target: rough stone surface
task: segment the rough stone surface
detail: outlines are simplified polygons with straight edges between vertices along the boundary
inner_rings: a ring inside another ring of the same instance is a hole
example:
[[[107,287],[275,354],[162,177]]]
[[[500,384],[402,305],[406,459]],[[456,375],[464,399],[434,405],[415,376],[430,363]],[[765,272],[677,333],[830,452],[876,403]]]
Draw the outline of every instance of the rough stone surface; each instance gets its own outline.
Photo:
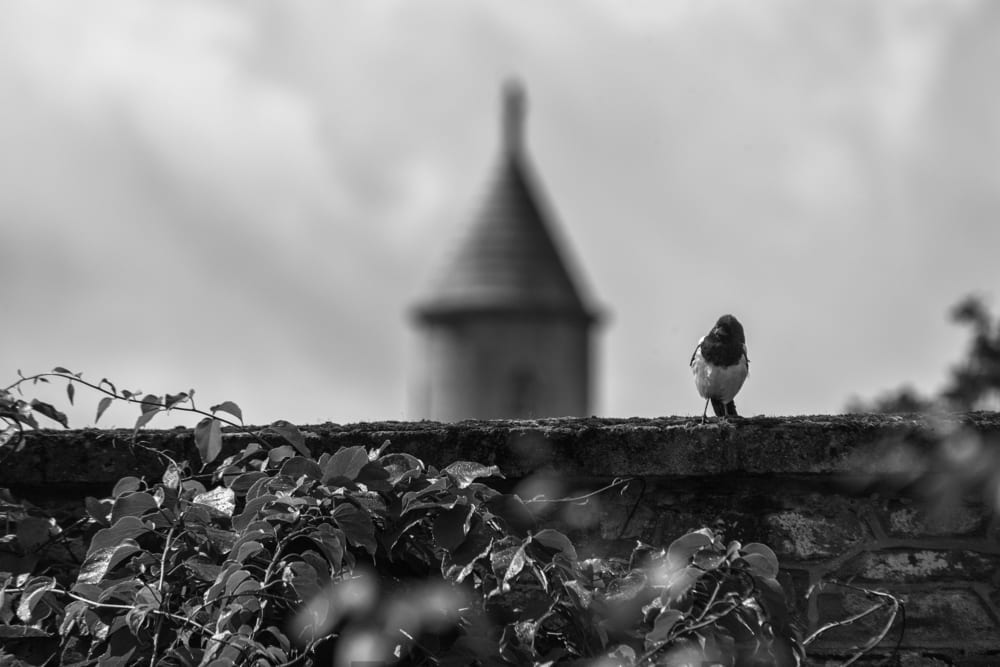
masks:
[[[888,591],[904,602],[905,610],[874,654],[855,664],[948,665],[1000,665],[1000,527],[995,500],[1000,478],[1000,413],[971,413],[934,418],[861,415],[743,418],[701,425],[698,419],[675,417],[652,419],[551,419],[532,421],[398,422],[300,427],[314,456],[349,445],[377,446],[389,439],[391,451],[406,451],[439,468],[460,459],[498,465],[506,477],[497,484],[526,498],[539,518],[569,532],[583,555],[627,554],[637,540],[664,546],[689,531],[707,526],[741,542],[765,542],[777,552],[782,569],[779,579],[798,605],[797,614],[807,633],[873,604],[860,589]],[[25,447],[0,464],[0,485],[39,503],[78,502],[85,494],[102,495],[123,475],[160,476],[165,455],[201,468],[190,429],[140,432],[135,443],[129,430],[44,431],[27,434]],[[839,664],[886,623],[884,611],[858,622],[826,632],[809,646],[811,664]],[[226,431],[223,456],[238,451],[252,440],[249,434]],[[547,502],[542,499],[583,497],[602,489],[582,502]],[[269,444],[282,444],[275,435],[265,437]],[[898,640],[904,653],[891,657]]]
[[[964,589],[936,588],[932,590],[917,590],[910,593],[905,598],[909,636],[903,639],[907,645],[946,645],[960,640],[967,648],[995,647],[995,634],[992,642],[989,635],[996,632],[995,620],[981,598],[972,591]]]
[[[769,541],[778,555],[785,556],[798,560],[807,560],[832,557],[845,552],[863,540],[866,535],[853,517],[825,517],[797,511],[786,511],[767,516],[766,521],[769,527],[771,537]]]
[[[613,419],[604,418],[438,422],[384,422],[342,425],[330,423],[303,427],[309,448],[317,454],[351,444],[377,445],[388,439],[395,451],[407,451],[437,466],[460,458],[498,464],[506,474],[519,478],[545,469],[572,476],[698,476],[737,473],[741,475],[837,475],[856,479],[858,483],[888,476],[911,477],[933,464],[940,435],[959,429],[1000,437],[1000,414],[970,413],[938,418],[862,415],[742,418],[702,425],[698,418],[680,417]],[[124,469],[156,469],[157,458],[131,446],[131,430],[66,430],[28,433],[29,448],[0,471],[0,484],[114,482]],[[140,431],[139,441],[178,457],[197,461],[190,428],[164,431]],[[236,451],[251,438],[229,430],[224,437],[229,450]]]
[[[888,530],[893,533],[909,536],[918,535],[965,535],[974,533],[983,528],[984,520],[983,515],[971,508],[961,506],[950,508],[948,512],[929,512],[913,507],[903,507],[891,513],[888,518]]]
[[[971,581],[987,581],[1000,570],[1000,557],[986,555],[969,551],[948,551],[925,549],[903,549],[898,551],[866,552],[860,555],[852,574],[862,580],[868,582],[885,582],[918,583],[932,581],[966,580]]]

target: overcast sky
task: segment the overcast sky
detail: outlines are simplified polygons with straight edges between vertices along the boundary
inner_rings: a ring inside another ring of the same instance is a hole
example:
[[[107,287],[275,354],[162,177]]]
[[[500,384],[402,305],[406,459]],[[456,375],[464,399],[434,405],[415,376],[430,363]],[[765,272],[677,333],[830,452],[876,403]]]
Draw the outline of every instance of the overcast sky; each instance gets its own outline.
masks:
[[[926,392],[937,390],[962,351],[965,332],[948,321],[947,308],[969,292],[982,293],[995,307],[1000,275],[1000,3],[983,0],[550,1],[360,0],[329,2],[49,2],[0,0],[0,384],[57,365],[155,394],[196,388],[200,405],[235,400],[254,424],[282,418],[301,423],[409,418],[413,338],[406,314],[483,197],[498,152],[499,92],[505,77],[520,76],[528,91],[528,139],[531,158],[589,294],[610,315],[596,342],[596,413],[613,417],[701,414],[687,363],[694,345],[721,313],[733,312],[746,326],[752,373],[737,402],[744,414],[838,413],[852,394],[868,397],[907,381]],[[98,398],[81,392],[75,425],[86,425]],[[132,409],[109,413],[108,424],[130,425]]]

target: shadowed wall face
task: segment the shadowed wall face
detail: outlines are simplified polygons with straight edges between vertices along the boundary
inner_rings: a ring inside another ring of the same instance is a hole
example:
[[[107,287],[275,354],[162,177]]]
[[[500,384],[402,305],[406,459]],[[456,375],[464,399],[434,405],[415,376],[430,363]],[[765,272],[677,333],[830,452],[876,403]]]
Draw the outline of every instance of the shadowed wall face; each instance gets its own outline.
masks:
[[[590,337],[588,328],[571,319],[527,317],[498,314],[465,319],[459,322],[427,325],[422,346],[425,382],[421,412],[431,419],[441,421],[455,421],[464,419],[531,418],[546,416],[587,416],[590,408]]]
[[[886,659],[900,642],[903,657],[898,664],[967,667],[997,664],[1000,647],[1000,519],[995,490],[1000,487],[1000,413],[979,412],[932,417],[867,415],[744,418],[729,424],[700,425],[696,418],[503,420],[459,423],[399,422],[301,427],[314,458],[359,444],[374,449],[389,441],[393,452],[410,454],[440,469],[458,460],[495,463],[506,478],[489,482],[526,498],[574,499],[603,488],[584,503],[533,503],[540,526],[555,526],[567,532],[581,555],[628,555],[638,540],[661,549],[692,530],[708,527],[742,543],[761,542],[775,550],[781,569],[779,580],[806,633],[864,611],[873,604],[862,589],[888,591],[905,604],[905,625],[898,615],[875,653]],[[141,431],[145,447],[124,447],[132,431],[29,431],[24,450],[0,466],[0,485],[39,504],[68,503],[79,508],[85,495],[105,496],[119,478],[130,474],[158,480],[163,474],[162,451],[177,461],[197,465],[191,430]],[[836,628],[808,647],[814,665],[833,658],[838,664],[860,644],[876,637],[890,617],[882,610],[853,625]],[[256,441],[252,435],[228,430],[223,437],[223,456],[234,454]],[[277,434],[262,435],[273,446],[285,443]]]

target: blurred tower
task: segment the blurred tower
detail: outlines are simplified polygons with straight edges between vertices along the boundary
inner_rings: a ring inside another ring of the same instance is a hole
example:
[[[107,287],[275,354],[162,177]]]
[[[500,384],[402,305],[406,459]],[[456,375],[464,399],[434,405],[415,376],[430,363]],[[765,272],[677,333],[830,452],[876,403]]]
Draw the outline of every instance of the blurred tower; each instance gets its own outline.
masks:
[[[508,82],[502,95],[502,140],[500,161],[482,206],[433,285],[430,295],[414,309],[422,344],[416,412],[421,417],[443,421],[467,419],[518,418],[589,415],[591,384],[591,330],[598,317],[583,298],[551,234],[551,218],[539,197],[541,190],[531,171],[524,140],[525,95],[519,83]]]

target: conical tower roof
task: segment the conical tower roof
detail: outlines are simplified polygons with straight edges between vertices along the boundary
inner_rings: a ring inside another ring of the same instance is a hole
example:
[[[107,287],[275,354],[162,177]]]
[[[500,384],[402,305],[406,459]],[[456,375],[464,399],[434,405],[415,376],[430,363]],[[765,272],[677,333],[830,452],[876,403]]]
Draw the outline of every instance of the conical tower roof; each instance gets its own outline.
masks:
[[[508,83],[504,88],[502,116],[503,138],[500,161],[482,205],[467,232],[448,259],[432,288],[430,297],[417,308],[417,315],[425,320],[474,312],[517,312],[548,313],[591,320],[594,315],[581,296],[570,270],[552,236],[548,213],[544,206],[530,168],[524,146],[525,96],[518,83]]]

